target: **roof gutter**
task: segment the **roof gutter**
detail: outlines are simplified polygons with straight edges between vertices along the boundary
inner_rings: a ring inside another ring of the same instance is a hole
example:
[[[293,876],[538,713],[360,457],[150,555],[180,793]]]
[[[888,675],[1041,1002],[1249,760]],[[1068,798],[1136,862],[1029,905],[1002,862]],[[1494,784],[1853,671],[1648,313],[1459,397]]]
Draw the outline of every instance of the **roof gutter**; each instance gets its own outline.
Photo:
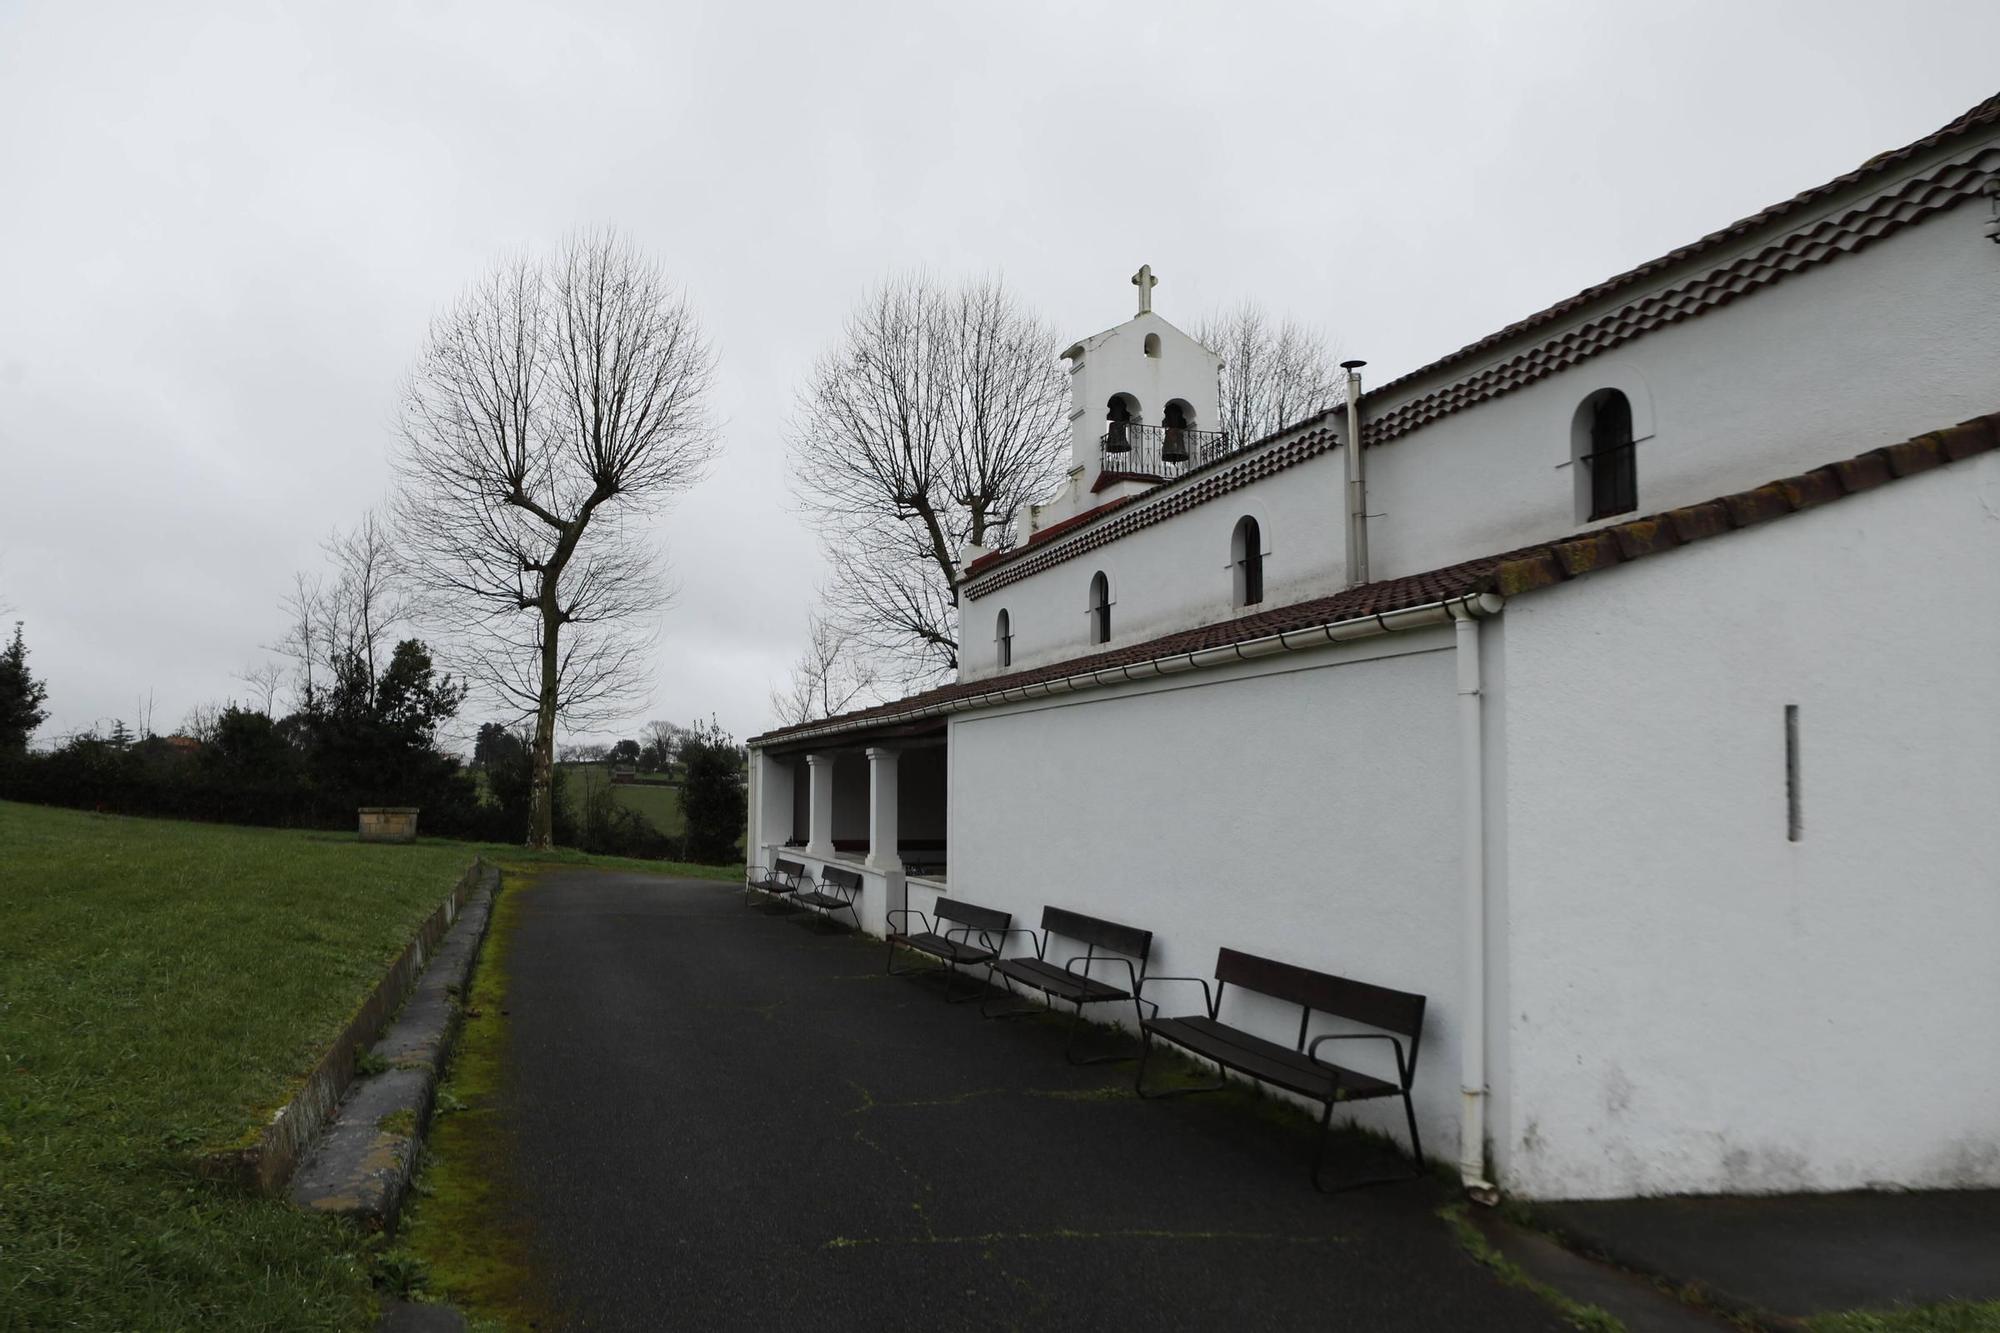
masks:
[[[1301,628],[1233,644],[1163,655],[1142,662],[971,695],[849,721],[835,720],[748,742],[755,749],[930,719],[952,714],[1173,675],[1341,643],[1494,615],[1505,606],[1502,597],[1485,591],[1404,609]]]

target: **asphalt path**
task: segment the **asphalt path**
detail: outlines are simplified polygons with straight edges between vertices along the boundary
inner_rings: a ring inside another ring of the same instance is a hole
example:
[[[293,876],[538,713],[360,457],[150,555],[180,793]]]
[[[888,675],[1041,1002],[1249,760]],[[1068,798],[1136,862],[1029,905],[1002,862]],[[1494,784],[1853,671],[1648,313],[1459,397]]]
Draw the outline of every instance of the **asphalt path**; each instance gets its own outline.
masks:
[[[1446,1193],[1428,1180],[1322,1197],[1307,1184],[1308,1134],[1231,1098],[1134,1099],[1128,1063],[1075,1069],[1062,1059],[1063,1028],[1047,1021],[982,1021],[973,1005],[946,1005],[934,980],[885,977],[880,942],[814,931],[805,919],[750,906],[728,884],[569,871],[524,887],[509,948],[508,1065],[502,1096],[519,1175],[511,1184],[531,1239],[531,1259],[565,1328],[1558,1329],[1566,1326],[1533,1296],[1502,1284],[1463,1253],[1435,1214]],[[1342,1144],[1358,1170],[1370,1146]]]

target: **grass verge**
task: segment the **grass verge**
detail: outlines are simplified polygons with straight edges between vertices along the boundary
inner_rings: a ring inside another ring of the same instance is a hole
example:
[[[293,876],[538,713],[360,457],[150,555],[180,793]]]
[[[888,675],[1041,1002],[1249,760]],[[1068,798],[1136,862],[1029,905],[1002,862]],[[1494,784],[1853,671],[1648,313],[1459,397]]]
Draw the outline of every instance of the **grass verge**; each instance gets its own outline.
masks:
[[[411,846],[362,845],[351,835],[152,820],[0,802],[0,1329],[357,1329],[372,1321],[371,1273],[382,1266],[355,1228],[201,1179],[193,1165],[201,1150],[241,1143],[281,1105],[472,858],[482,853],[518,868],[554,865],[739,880],[742,868],[631,861],[430,839]]]
[[[2000,1333],[2000,1302],[1957,1302],[1878,1311],[1862,1311],[1812,1317],[1805,1324],[1812,1333]]]
[[[371,1304],[361,1237],[348,1226],[201,1180],[192,1165],[198,1150],[239,1141],[282,1103],[476,851],[462,844],[390,847],[323,841],[304,834],[126,818],[0,802],[0,1146],[0,1326],[12,1328],[352,1328],[366,1324]]]

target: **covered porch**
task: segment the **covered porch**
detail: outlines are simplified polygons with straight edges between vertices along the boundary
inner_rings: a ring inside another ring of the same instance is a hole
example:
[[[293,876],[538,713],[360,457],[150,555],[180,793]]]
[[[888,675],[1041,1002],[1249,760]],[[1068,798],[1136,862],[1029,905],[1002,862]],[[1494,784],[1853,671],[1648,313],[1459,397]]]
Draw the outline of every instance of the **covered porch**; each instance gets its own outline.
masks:
[[[865,881],[858,915],[864,931],[885,933],[889,911],[907,906],[909,886],[942,893],[948,872],[947,807],[949,770],[946,720],[941,719],[752,748],[750,768],[748,860],[766,867],[779,857],[802,863],[815,878],[827,864],[858,871]]]

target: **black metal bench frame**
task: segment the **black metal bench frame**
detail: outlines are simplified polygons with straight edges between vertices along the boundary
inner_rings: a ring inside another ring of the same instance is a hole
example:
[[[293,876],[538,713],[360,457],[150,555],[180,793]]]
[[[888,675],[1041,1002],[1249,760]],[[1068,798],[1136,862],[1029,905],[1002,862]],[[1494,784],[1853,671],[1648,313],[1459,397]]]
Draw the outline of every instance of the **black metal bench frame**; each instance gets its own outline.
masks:
[[[1229,1083],[1226,1073],[1211,1085],[1147,1091],[1143,1080],[1155,1037],[1232,1071],[1323,1103],[1312,1173],[1313,1188],[1329,1193],[1424,1176],[1425,1170],[1411,1092],[1424,1017],[1425,997],[1224,948],[1218,951],[1213,991],[1205,978],[1157,976],[1143,979],[1140,985],[1190,981],[1203,987],[1207,1014],[1162,1019],[1153,1000],[1154,1017],[1142,1023],[1142,1054],[1135,1076],[1135,1093],[1149,1099],[1220,1090]],[[1401,1097],[1411,1141],[1412,1175],[1367,1177],[1329,1186],[1321,1180],[1334,1110],[1337,1104],[1387,1097]],[[1224,988],[1231,985],[1302,1007],[1297,1039],[1292,1049],[1219,1021]],[[1394,1051],[1397,1081],[1391,1082],[1319,1058],[1320,1047],[1334,1042],[1386,1040]],[[1314,1012],[1380,1030],[1373,1032],[1324,1034],[1307,1041]]]
[[[803,864],[782,857],[775,858],[771,867],[753,865],[746,867],[745,904],[755,905],[750,892],[755,891],[767,895],[767,900],[785,898],[798,893],[807,872]]]
[[[1117,1052],[1081,1057],[1075,1053],[1077,1034],[1082,1025],[1085,1004],[1131,1001],[1136,1019],[1143,1025],[1144,1017],[1139,1001],[1152,940],[1152,932],[1051,906],[1044,906],[1040,932],[1023,931],[1034,943],[1034,957],[996,958],[988,963],[987,981],[990,988],[997,975],[1011,996],[1016,982],[1049,996],[1052,1003],[1059,1000],[1075,1006],[1065,1044],[1065,1059],[1072,1064],[1095,1064],[1131,1058],[1131,1053]],[[1085,944],[1087,950],[1060,968],[1046,960],[1047,942],[1052,935]],[[1124,967],[1129,988],[1121,989],[1092,977],[1091,969],[1099,965]],[[1011,1018],[1046,1012],[1046,1006],[1029,1006],[996,1012],[990,1009],[990,992],[979,1010],[984,1018]]]
[[[857,932],[860,928],[857,902],[863,887],[863,877],[859,872],[826,864],[821,870],[818,885],[809,889],[802,885],[793,900],[818,912],[820,921],[831,924],[833,912],[848,911]]]
[[[894,976],[945,973],[945,997],[949,1003],[963,1003],[979,997],[977,984],[967,995],[954,997],[952,993],[960,969],[991,963],[999,954],[1009,934],[1033,935],[1031,931],[1011,929],[1011,913],[941,896],[935,900],[930,915],[916,909],[892,909],[888,914],[888,959],[885,971]],[[899,946],[938,959],[942,967],[914,967],[897,970],[894,965]],[[922,931],[912,931],[907,926],[912,918],[922,923]],[[975,945],[972,938],[976,931],[979,939]]]

